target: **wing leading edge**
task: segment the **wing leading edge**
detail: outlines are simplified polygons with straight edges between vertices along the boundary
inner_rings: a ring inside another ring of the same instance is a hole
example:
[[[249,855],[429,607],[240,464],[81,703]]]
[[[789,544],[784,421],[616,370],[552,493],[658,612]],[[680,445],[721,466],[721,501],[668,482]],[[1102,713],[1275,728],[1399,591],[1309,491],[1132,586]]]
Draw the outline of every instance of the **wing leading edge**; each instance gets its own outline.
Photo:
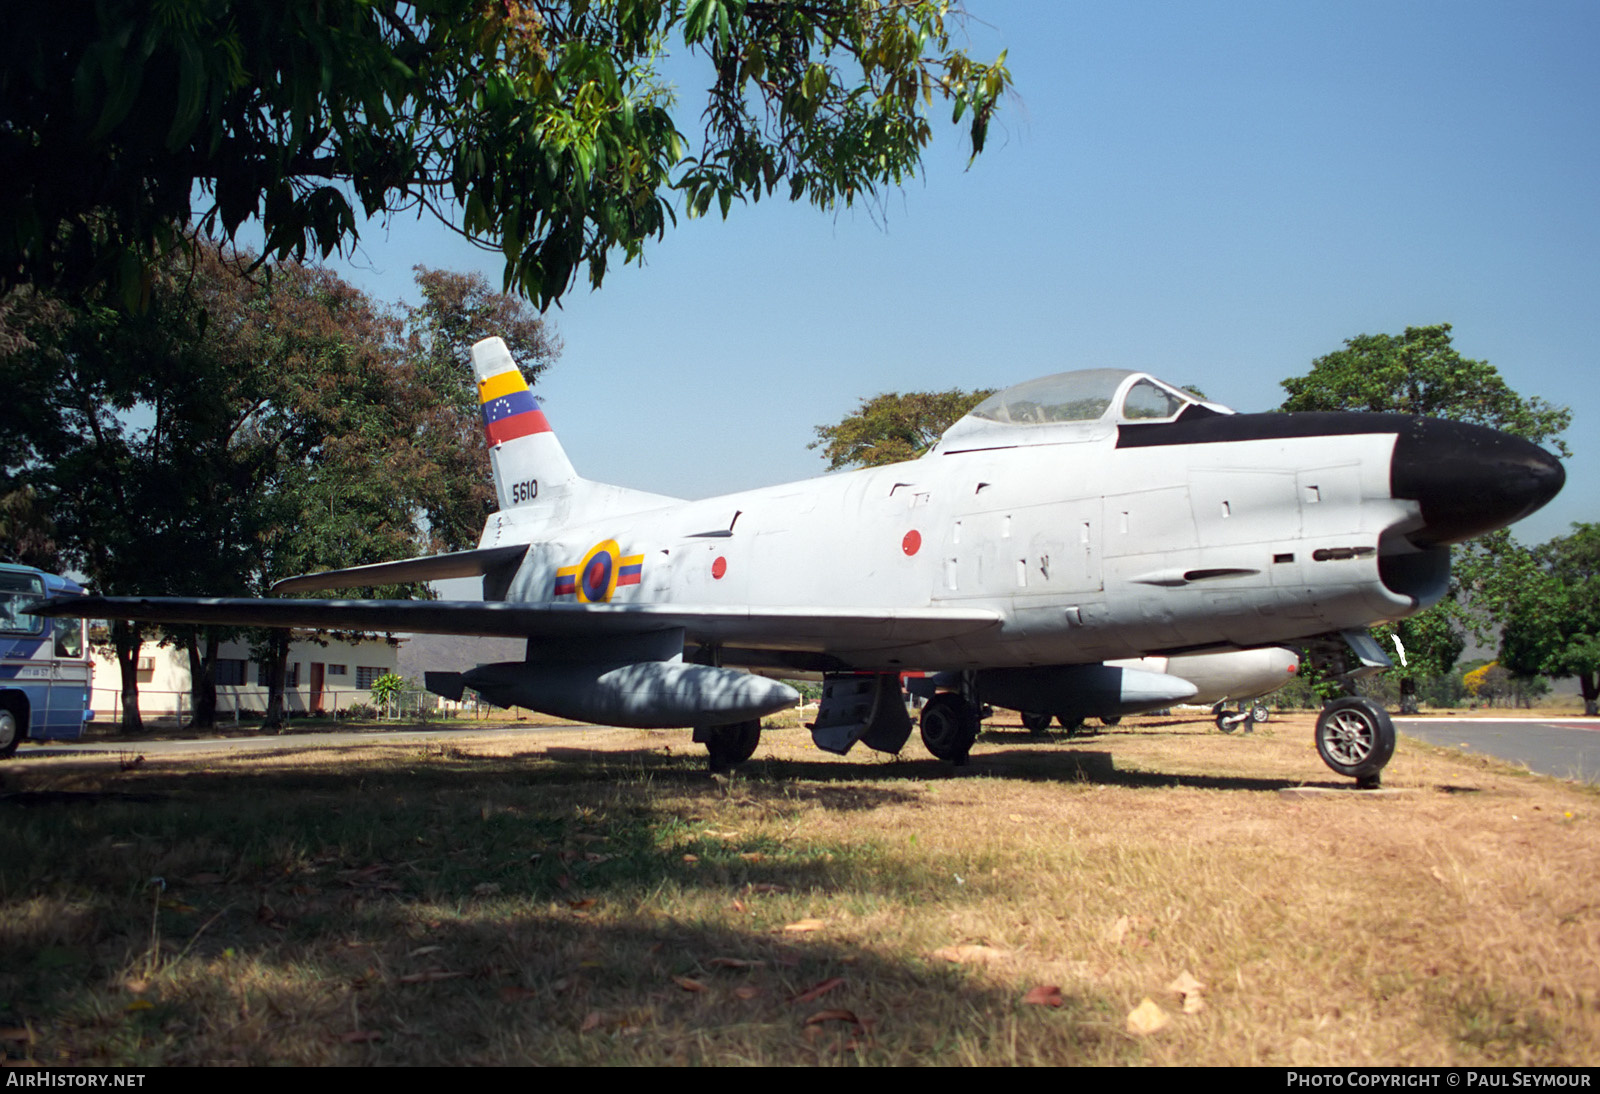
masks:
[[[290,627],[379,632],[414,632],[555,639],[606,639],[681,627],[688,641],[725,643],[761,649],[837,652],[932,642],[998,626],[1002,616],[986,609],[909,608],[869,610],[854,608],[764,608],[662,604],[533,604],[497,601],[452,601],[90,597],[55,598],[32,606],[34,614],[171,623]]]

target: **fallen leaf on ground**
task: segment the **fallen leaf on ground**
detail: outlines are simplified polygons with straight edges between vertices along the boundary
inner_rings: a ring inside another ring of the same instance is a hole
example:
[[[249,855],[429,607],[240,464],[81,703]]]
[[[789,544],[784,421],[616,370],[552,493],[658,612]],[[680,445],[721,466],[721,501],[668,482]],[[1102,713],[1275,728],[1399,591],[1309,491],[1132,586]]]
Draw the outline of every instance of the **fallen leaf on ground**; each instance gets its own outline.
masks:
[[[817,1012],[805,1018],[804,1026],[813,1026],[829,1021],[841,1021],[856,1025],[860,1024],[858,1018],[852,1011],[845,1009],[831,1009]]]
[[[585,1017],[580,1026],[580,1032],[589,1032],[599,1027],[604,1021],[603,1014],[598,1011],[591,1011]]]
[[[1202,994],[1205,986],[1186,969],[1167,987],[1169,991],[1176,993],[1182,1001],[1182,1009],[1185,1014],[1194,1014],[1204,1009],[1205,1003]]]
[[[1170,1016],[1151,999],[1145,998],[1138,1007],[1134,1008],[1128,1015],[1126,1028],[1129,1033],[1136,1036],[1145,1036],[1156,1033],[1170,1024]]]
[[[814,918],[807,918],[785,925],[783,929],[785,932],[798,933],[816,931],[822,929],[826,924],[825,920]]]
[[[1119,917],[1108,930],[1106,934],[1106,940],[1114,945],[1122,943],[1129,935],[1148,928],[1152,922],[1146,917],[1125,915]]]
[[[1023,1004],[1059,1007],[1063,1004],[1060,986],[1054,985],[1039,985],[1029,990],[1023,998]]]
[[[932,955],[952,963],[986,963],[1003,959],[1010,955],[1010,951],[979,944],[967,944],[940,948]]]
[[[765,961],[758,960],[719,956],[709,959],[706,963],[708,967],[717,968],[733,968],[740,969],[765,967]]]
[[[761,989],[753,985],[745,984],[734,989],[734,995],[739,999],[743,1001],[751,1001],[761,995]]]
[[[689,977],[678,976],[673,978],[674,982],[685,991],[697,993],[707,991],[706,984]]]
[[[813,1001],[843,985],[846,981],[841,977],[831,977],[816,984],[802,992],[792,998],[791,1003],[807,1003]]]
[[[499,999],[505,1003],[518,1003],[536,997],[537,993],[530,989],[516,985],[505,985],[499,991]]]

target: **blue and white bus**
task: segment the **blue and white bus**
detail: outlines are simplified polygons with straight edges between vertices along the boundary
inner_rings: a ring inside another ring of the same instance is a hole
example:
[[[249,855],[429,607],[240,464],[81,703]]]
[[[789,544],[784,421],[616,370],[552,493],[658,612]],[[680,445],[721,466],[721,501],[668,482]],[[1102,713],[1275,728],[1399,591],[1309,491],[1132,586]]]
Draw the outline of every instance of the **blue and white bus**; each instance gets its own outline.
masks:
[[[73,739],[81,737],[90,718],[91,666],[83,619],[49,619],[29,614],[23,610],[39,599],[85,593],[76,582],[28,567],[0,564],[0,758],[9,757],[24,739]]]

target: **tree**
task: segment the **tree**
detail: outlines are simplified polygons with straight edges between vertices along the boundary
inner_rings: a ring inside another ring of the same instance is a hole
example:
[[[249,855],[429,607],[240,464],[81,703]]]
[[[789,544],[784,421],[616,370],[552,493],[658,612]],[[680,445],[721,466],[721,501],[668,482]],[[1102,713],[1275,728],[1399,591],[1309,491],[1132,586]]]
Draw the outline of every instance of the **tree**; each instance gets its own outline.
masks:
[[[1459,420],[1503,430],[1551,447],[1563,457],[1571,454],[1559,435],[1570,425],[1571,410],[1514,392],[1489,362],[1464,358],[1452,345],[1450,324],[1407,328],[1402,336],[1363,334],[1345,341],[1345,348],[1314,360],[1309,374],[1280,382],[1288,394],[1281,411],[1354,411],[1395,412]],[[1377,632],[1380,641],[1389,646],[1392,634],[1399,634],[1410,663],[1389,671],[1400,679],[1402,711],[1416,712],[1418,680],[1450,671],[1463,647],[1462,629],[1468,626],[1459,573],[1444,601],[1430,609]]]
[[[818,438],[807,447],[822,448],[830,469],[877,466],[916,458],[929,449],[952,424],[995,391],[991,388],[968,392],[953,389],[942,392],[919,392],[882,394],[862,401],[858,409],[834,425],[813,427]]]
[[[1587,716],[1600,713],[1600,524],[1576,523],[1571,534],[1530,550],[1511,543],[1511,548],[1521,552],[1516,564],[1502,567],[1483,585],[1485,596],[1496,604],[1503,622],[1500,661],[1512,674],[1578,678]]]
[[[105,595],[264,594],[282,576],[421,554],[431,539],[460,547],[452,506],[461,498],[470,509],[488,476],[470,364],[439,331],[475,322],[550,361],[559,349],[525,303],[492,295],[476,279],[425,271],[429,285],[448,286],[409,316],[410,336],[403,338],[401,320],[328,271],[282,263],[263,279],[245,275],[253,256],[226,259],[207,249],[192,274],[169,269],[156,281],[149,310],[132,316],[106,306],[73,308],[27,289],[0,300],[0,339],[15,351],[0,358],[0,374],[23,405],[0,420],[0,494],[36,491],[39,510],[51,512],[63,563],[76,567]],[[195,710],[202,721],[212,709],[217,632],[184,627],[170,633],[188,649],[197,687]],[[281,715],[287,636],[280,633],[257,641],[270,670],[269,723]],[[141,634],[121,624],[113,629],[124,665],[126,730],[137,729],[138,710],[132,665]],[[415,595],[417,589],[379,589],[371,595]]]
[[[180,4],[99,3],[88,18],[67,19],[47,5],[12,5],[0,51],[0,161],[7,169],[0,209],[0,290],[24,281],[72,292],[111,281],[130,304],[147,298],[158,255],[189,244],[191,226],[230,242],[245,223],[259,223],[267,258],[300,260],[345,249],[357,239],[356,213],[428,212],[505,258],[505,286],[546,307],[570,287],[582,266],[598,286],[613,247],[631,261],[674,220],[671,194],[680,191],[690,217],[786,189],[824,210],[878,193],[914,174],[933,131],[927,113],[939,98],[968,122],[974,156],[982,150],[991,116],[1011,81],[1003,59],[979,63],[949,44],[960,15],[943,0],[437,0],[197,0]],[[702,62],[705,98],[679,106],[661,65],[677,45]],[[704,122],[697,148],[679,129],[684,112]]]
[[[1450,323],[1407,328],[1402,336],[1363,334],[1345,341],[1345,349],[1315,359],[1309,374],[1280,382],[1289,395],[1279,409],[1286,411],[1354,411],[1395,412],[1444,418],[1492,427],[1553,448],[1563,459],[1571,454],[1559,435],[1570,425],[1571,411],[1535,397],[1524,398],[1513,391],[1490,362],[1465,358],[1453,347]]]

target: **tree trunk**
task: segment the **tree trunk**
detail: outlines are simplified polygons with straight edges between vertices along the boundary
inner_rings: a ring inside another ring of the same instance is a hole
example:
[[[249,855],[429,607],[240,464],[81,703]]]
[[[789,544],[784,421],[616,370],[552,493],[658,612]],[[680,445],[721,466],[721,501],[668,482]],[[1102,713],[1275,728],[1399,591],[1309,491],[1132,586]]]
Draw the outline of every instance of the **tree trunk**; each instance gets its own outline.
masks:
[[[289,651],[289,632],[285,630],[272,630],[268,645],[269,654],[268,663],[268,698],[263,729],[281,730],[285,724],[284,707],[284,697],[287,662]]]
[[[1414,715],[1418,713],[1419,705],[1416,680],[1410,677],[1405,677],[1400,680],[1400,713],[1404,715]]]
[[[139,655],[142,645],[142,633],[138,624],[127,621],[112,621],[111,629],[121,676],[121,707],[120,730],[123,734],[141,734],[144,730],[139,708],[138,681],[137,677]]]
[[[185,647],[188,654],[191,677],[191,689],[192,727],[210,729],[216,727],[217,698],[215,670],[219,641],[213,628],[203,628],[205,635],[205,646],[203,652],[200,647],[198,630],[190,632],[185,639]]]
[[[1584,713],[1588,716],[1595,716],[1600,713],[1600,687],[1597,687],[1597,678],[1600,674],[1591,672],[1579,674],[1580,687],[1582,696],[1584,700]]]

